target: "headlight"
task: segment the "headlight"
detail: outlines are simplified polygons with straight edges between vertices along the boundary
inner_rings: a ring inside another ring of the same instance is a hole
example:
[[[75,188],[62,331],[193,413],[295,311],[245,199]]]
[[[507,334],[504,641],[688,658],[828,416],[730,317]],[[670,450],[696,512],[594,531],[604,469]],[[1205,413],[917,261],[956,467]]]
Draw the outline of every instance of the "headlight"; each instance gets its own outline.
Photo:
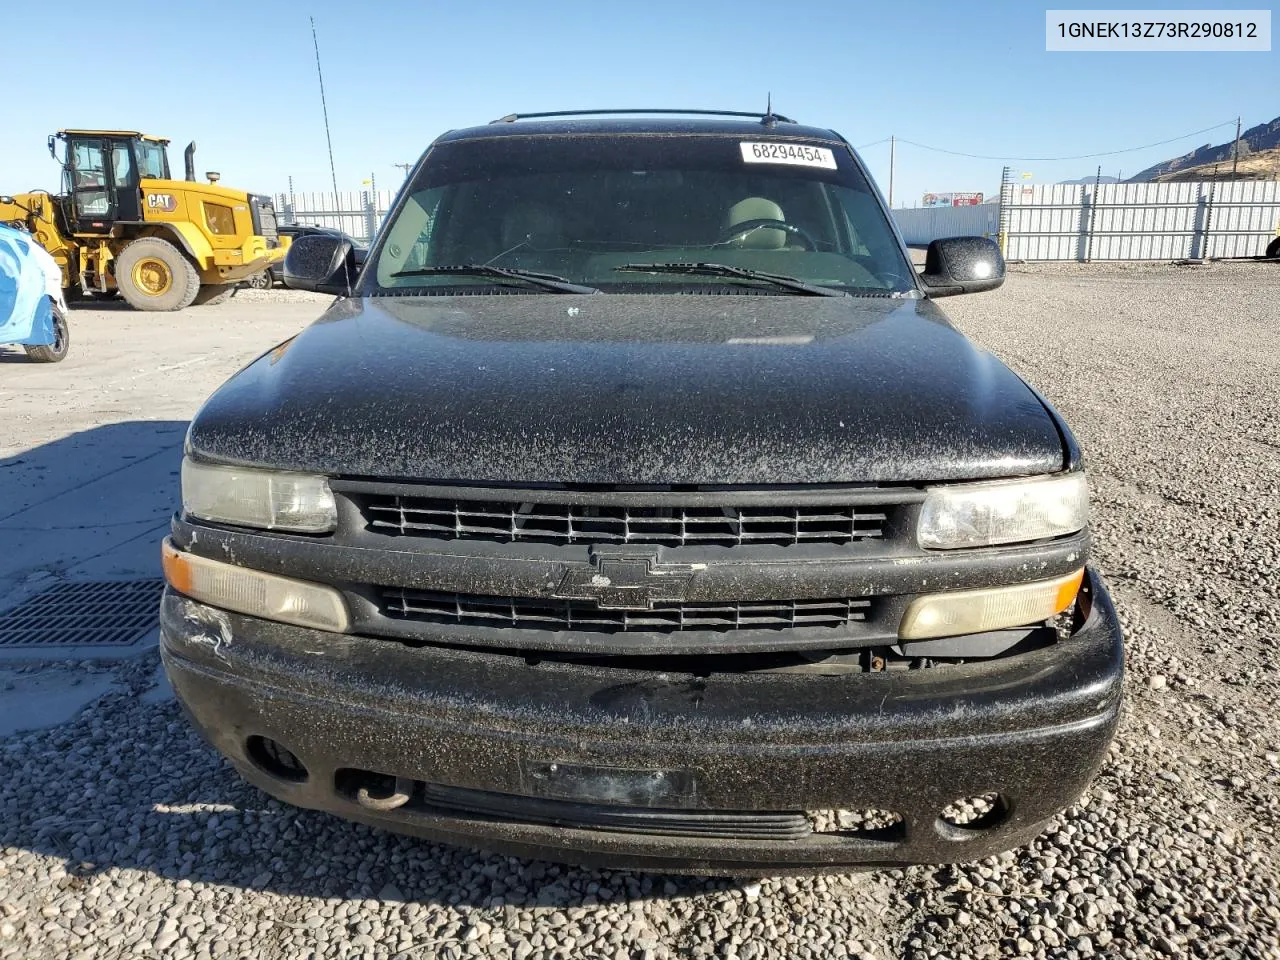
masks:
[[[341,595],[331,587],[283,577],[198,556],[178,550],[167,538],[162,545],[162,566],[167,583],[182,594],[217,607],[257,617],[328,631],[344,632],[349,624],[348,612]]]
[[[329,532],[336,528],[336,506],[326,478],[312,475],[203,464],[184,458],[181,477],[183,508],[188,515],[211,521],[263,529],[313,533]]]
[[[918,540],[921,547],[932,549],[950,549],[1022,542],[1070,534],[1086,527],[1088,522],[1088,492],[1084,472],[1076,472],[1040,478],[934,487],[928,490],[918,523]]]
[[[899,626],[899,639],[915,640],[982,632],[1020,626],[1048,619],[1066,609],[1075,599],[1084,575],[1082,569],[1062,577],[1003,587],[956,591],[917,597],[908,607]]]

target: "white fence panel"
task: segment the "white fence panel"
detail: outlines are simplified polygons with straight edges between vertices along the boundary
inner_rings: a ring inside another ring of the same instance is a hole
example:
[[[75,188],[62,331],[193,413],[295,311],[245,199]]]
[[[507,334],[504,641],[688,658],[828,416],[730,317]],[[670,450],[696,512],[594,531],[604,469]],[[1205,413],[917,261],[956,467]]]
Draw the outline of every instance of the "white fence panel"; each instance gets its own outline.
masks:
[[[300,192],[276,194],[276,204],[280,223],[324,226],[340,230],[361,241],[367,243],[380,225],[394,198],[394,191],[378,191],[314,192]]]
[[[1095,198],[1092,184],[1089,188],[1092,221],[1091,242],[1087,242],[1084,259],[1113,260],[1157,259],[1179,259],[1194,256],[1196,239],[1203,226],[1203,207],[1198,183],[1099,184]]]
[[[1005,185],[1002,195],[1006,258],[1014,260],[1166,260],[1190,258],[1249,257],[1262,255],[1280,223],[1280,183],[1269,181],[1138,183],[1067,185]]]
[[[1007,233],[1005,255],[1008,259],[1033,260],[1069,260],[1082,258],[1087,222],[1083,214],[1084,189],[1079,185],[1068,184],[1020,185],[1006,185],[1003,198]]]
[[[1280,220],[1280,181],[1235,181],[1217,184],[1212,199],[1208,242],[1203,257],[1236,257],[1261,255],[1270,241],[1276,237],[1276,225]]]
[[[975,235],[996,238],[999,228],[999,208],[997,204],[980,204],[971,206],[951,207],[901,208],[891,211],[905,242],[911,245],[926,245],[933,240],[945,237]]]

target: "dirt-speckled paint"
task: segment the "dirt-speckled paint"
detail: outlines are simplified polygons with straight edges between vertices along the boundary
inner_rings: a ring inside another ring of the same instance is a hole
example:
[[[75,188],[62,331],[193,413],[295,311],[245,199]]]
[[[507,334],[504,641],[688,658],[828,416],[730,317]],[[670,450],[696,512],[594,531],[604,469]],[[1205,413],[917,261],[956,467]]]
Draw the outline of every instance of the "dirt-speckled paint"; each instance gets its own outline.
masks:
[[[788,484],[958,480],[1049,473],[1064,467],[1063,437],[1038,397],[994,357],[969,343],[930,301],[911,298],[819,298],[752,295],[529,295],[342,300],[291,342],[259,359],[225,384],[195,417],[188,440],[194,455],[203,460],[382,478],[570,484]]]

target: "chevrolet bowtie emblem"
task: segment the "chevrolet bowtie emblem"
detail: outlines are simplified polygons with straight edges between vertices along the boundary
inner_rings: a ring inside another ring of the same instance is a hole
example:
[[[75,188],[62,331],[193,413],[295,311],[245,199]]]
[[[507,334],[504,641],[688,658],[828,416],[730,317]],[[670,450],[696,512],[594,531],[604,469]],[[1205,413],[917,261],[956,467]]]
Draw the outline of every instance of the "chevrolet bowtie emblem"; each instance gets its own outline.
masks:
[[[592,567],[574,567],[565,574],[554,594],[555,598],[595,601],[601,609],[652,609],[655,602],[676,602],[684,600],[690,583],[695,573],[705,568],[705,564],[675,564],[658,562],[656,553],[614,553],[592,552]]]

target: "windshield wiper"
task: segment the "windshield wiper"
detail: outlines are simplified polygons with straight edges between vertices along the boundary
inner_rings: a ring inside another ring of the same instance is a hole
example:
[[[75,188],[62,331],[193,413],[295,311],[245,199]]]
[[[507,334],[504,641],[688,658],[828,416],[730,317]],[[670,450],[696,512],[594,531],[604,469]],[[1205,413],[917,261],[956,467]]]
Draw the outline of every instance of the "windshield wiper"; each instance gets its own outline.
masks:
[[[699,263],[673,262],[669,263],[632,263],[614,267],[617,271],[650,273],[657,274],[661,273],[712,276],[764,282],[805,295],[844,297],[848,294],[840,290],[806,282],[794,277],[716,263]]]
[[[600,292],[597,288],[578,284],[556,275],[486,264],[464,264],[421,268],[399,271],[390,275],[393,279],[400,278],[440,275],[482,276],[508,279],[525,282],[553,292],[571,294],[591,294]]]

